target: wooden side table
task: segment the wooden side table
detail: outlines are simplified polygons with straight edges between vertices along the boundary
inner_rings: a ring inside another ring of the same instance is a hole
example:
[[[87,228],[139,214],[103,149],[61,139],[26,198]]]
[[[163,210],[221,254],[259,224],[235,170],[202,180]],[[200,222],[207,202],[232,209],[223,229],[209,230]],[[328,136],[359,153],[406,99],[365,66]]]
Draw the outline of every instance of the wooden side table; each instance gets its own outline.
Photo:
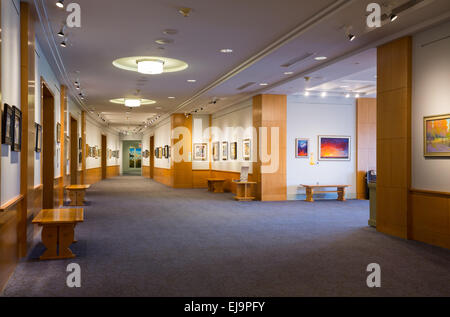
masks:
[[[85,196],[86,190],[90,188],[90,185],[70,185],[65,187],[68,193],[69,199],[69,205],[72,206],[83,206],[85,203]]]
[[[42,209],[32,222],[43,227],[41,235],[42,242],[45,246],[46,250],[39,260],[63,259],[70,258],[74,258],[75,256],[69,248],[74,241],[75,226],[80,222],[84,222],[84,212],[82,208],[75,209]]]
[[[338,195],[337,200],[340,201],[344,201],[346,200],[345,195],[346,188],[350,187],[350,185],[300,185],[305,188],[306,188],[306,201],[310,202],[314,202],[314,200],[313,195],[317,193],[337,193]],[[338,189],[335,191],[324,190],[324,188],[332,188],[334,187]],[[320,190],[321,191],[316,191],[316,190]]]
[[[239,201],[252,201],[256,199],[256,197],[250,196],[249,188],[251,185],[255,185],[258,183],[247,181],[243,182],[239,180],[233,180],[233,181],[236,185],[236,195],[234,198]]]
[[[209,178],[207,179],[208,185],[208,191],[216,193],[223,193],[224,191],[224,187],[225,179],[217,178]]]

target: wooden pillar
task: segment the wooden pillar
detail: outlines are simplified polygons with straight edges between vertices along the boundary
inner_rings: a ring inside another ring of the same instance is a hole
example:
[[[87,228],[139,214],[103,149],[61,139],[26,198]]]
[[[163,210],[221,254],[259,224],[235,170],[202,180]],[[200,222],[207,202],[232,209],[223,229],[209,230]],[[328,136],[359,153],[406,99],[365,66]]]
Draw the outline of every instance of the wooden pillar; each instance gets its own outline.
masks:
[[[256,130],[257,137],[252,142],[256,142],[257,152],[257,157],[253,158],[253,170],[254,178],[257,183],[256,188],[256,199],[264,201],[282,201],[287,199],[286,170],[286,131],[287,109],[287,95],[258,95],[253,98],[253,125]]]
[[[408,238],[408,193],[411,183],[411,107],[412,41],[411,37],[404,37],[379,47],[377,54],[378,73],[377,96],[377,231],[404,238]]]
[[[32,240],[32,234],[27,238],[28,220],[28,213],[32,218],[34,211],[34,160],[35,138],[35,40],[34,25],[32,12],[29,4],[25,2],[20,2],[20,14],[21,64],[21,83],[20,87],[21,91],[22,129],[22,144],[20,156],[21,157],[20,178],[21,183],[20,187],[23,197],[19,214],[19,231],[18,229],[19,253],[20,258],[26,256],[28,240]],[[31,233],[33,228],[30,223]]]
[[[65,133],[67,121],[66,119],[67,99],[67,90],[66,86],[62,85],[61,84],[60,91],[60,118],[61,130],[60,134],[61,146],[60,154],[61,152],[60,159],[61,173],[60,175],[64,184],[64,181],[66,177],[66,172],[65,141]]]
[[[175,188],[193,188],[192,167],[192,116],[187,117],[183,114],[173,114],[171,117],[171,128],[172,132],[171,145],[172,150],[171,165],[171,186]],[[178,162],[177,163],[176,156],[183,156],[183,159]],[[176,136],[177,130],[186,134],[177,136]],[[178,152],[177,147],[182,141],[182,147]]]
[[[376,125],[376,98],[359,98],[356,100],[357,134],[356,132],[357,140],[357,199],[366,199],[366,183],[365,176],[369,170],[376,170]]]
[[[81,127],[82,147],[82,164],[81,179],[80,183],[82,184],[86,184],[86,154],[87,156],[86,149],[86,112],[83,110],[81,113]]]

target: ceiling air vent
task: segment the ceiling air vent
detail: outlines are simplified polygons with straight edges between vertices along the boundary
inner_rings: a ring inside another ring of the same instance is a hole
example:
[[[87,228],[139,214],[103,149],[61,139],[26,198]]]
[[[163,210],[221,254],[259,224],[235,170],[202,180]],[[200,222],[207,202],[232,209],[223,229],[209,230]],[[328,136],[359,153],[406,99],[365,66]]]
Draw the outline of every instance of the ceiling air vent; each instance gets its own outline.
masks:
[[[255,82],[249,82],[237,88],[237,90],[243,90],[255,84]]]
[[[293,65],[303,61],[314,55],[315,54],[309,53],[307,53],[303,55],[292,59],[287,62],[286,63],[281,65],[281,67],[289,67],[293,66]]]

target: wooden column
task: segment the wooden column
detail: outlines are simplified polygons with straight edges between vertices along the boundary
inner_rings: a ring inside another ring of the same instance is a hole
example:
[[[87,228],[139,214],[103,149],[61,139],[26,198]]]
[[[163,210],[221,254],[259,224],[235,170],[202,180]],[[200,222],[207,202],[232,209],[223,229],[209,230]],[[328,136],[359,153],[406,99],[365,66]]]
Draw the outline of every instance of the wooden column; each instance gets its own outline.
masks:
[[[192,167],[192,152],[192,116],[187,117],[183,114],[173,114],[171,117],[171,126],[172,132],[177,128],[185,128],[185,131],[189,133],[189,135],[181,136],[175,139],[171,137],[172,156],[175,156],[175,144],[181,141],[183,142],[183,146],[179,154],[180,155],[185,155],[186,158],[180,162],[175,162],[174,157],[171,157],[171,186],[175,188],[193,188]]]
[[[357,128],[357,199],[366,199],[366,183],[365,176],[369,170],[376,170],[376,137],[377,139],[376,130],[376,119],[377,115],[376,108],[376,98],[359,98],[356,100]]]
[[[411,95],[412,53],[412,37],[405,37],[379,47],[377,54],[378,73],[377,94],[377,224],[377,231],[404,238],[408,238],[408,193],[411,183]]]
[[[86,157],[87,153],[86,152],[86,112],[83,110],[81,113],[81,127],[82,147],[82,164],[81,179],[80,183],[82,184],[86,184]]]
[[[66,168],[65,145],[65,133],[67,120],[66,120],[67,98],[67,90],[66,86],[62,85],[61,84],[60,91],[60,120],[61,128],[60,137],[61,143],[60,148],[61,146],[60,154],[61,152],[60,159],[61,168],[60,171],[61,171],[60,175],[63,180],[63,184],[66,177]]]
[[[286,95],[258,95],[253,98],[253,125],[256,129],[257,137],[252,141],[256,143],[258,151],[257,157],[254,158],[252,153],[254,178],[257,183],[256,188],[256,199],[264,201],[281,201],[287,199],[286,170],[286,131],[287,109],[287,99]],[[261,155],[261,147],[264,146],[267,150],[265,154],[273,156],[267,163]],[[273,134],[274,130],[278,132],[278,139],[274,140],[275,148],[279,153],[271,153],[272,138],[277,137]],[[267,131],[267,139],[262,139],[264,130]]]

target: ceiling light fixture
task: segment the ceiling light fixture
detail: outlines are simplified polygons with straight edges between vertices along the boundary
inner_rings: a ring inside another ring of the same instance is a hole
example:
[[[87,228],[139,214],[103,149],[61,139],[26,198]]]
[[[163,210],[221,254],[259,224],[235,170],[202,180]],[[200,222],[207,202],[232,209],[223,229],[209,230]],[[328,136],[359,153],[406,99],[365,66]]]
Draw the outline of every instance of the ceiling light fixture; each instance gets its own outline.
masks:
[[[188,79],[187,82],[191,83],[195,83],[197,81],[194,79]]]
[[[390,19],[391,22],[393,22],[398,19],[398,15],[394,14],[391,14]]]
[[[164,69],[164,61],[158,60],[138,60],[137,63],[138,68],[138,72],[144,74],[159,74],[163,73]]]
[[[231,49],[221,49],[220,52],[223,53],[231,53],[234,51]]]
[[[287,72],[284,72],[284,75],[291,75],[294,73],[291,71]]]
[[[169,97],[167,98],[169,99],[175,99],[175,97],[171,96]]]
[[[62,42],[61,41],[60,46],[64,48],[67,47],[67,43],[65,37]]]
[[[268,86],[268,83],[261,83],[258,85],[263,86]]]
[[[56,2],[56,6],[60,8],[64,8],[64,1],[62,0],[60,0]]]
[[[57,34],[58,36],[64,38],[65,36],[65,32],[64,34],[65,28],[65,24]]]
[[[355,35],[350,33],[350,34],[347,35],[350,42],[351,41],[352,42],[353,41],[357,38],[356,37]]]
[[[323,98],[327,96],[327,92],[322,92],[321,95],[322,99]]]
[[[357,93],[355,96],[355,98],[359,98],[360,96],[361,95]]]
[[[320,61],[325,60],[328,58],[324,56],[318,56],[320,57],[315,57],[315,60]]]
[[[309,91],[305,91],[304,94],[304,96],[308,97],[310,94],[310,92]]]
[[[346,94],[345,97],[346,98],[350,98],[350,94]]]

